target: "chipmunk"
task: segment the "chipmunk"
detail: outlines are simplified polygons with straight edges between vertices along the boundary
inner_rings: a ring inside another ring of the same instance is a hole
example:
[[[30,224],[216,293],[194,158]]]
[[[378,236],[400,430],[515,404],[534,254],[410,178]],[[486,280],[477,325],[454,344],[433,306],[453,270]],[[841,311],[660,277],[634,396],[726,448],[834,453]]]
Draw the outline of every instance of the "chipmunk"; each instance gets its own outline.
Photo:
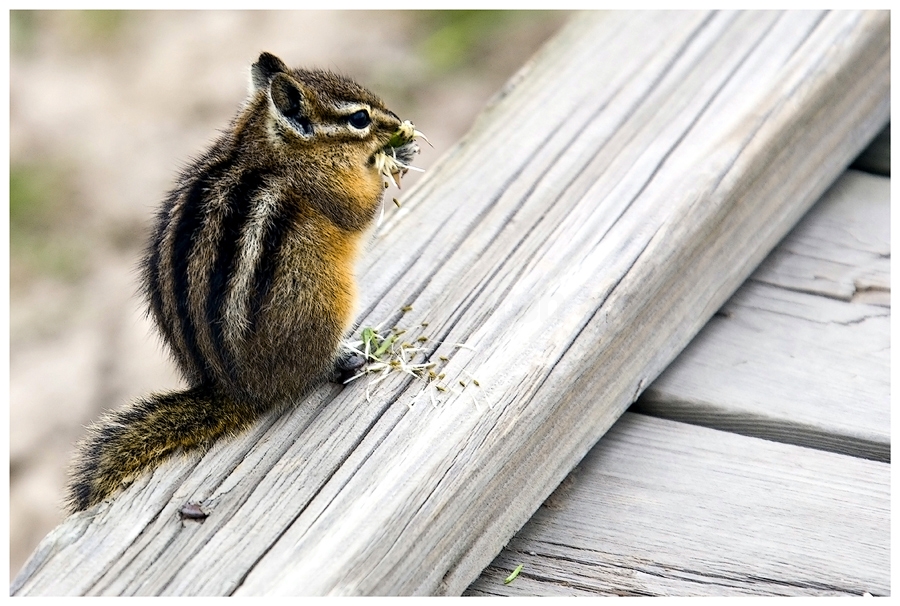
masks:
[[[355,297],[354,266],[366,230],[376,215],[389,179],[400,176],[418,149],[411,123],[403,122],[369,91],[349,79],[330,72],[290,69],[276,56],[263,52],[251,68],[250,95],[225,133],[203,155],[184,170],[158,212],[155,228],[141,265],[141,278],[150,313],[189,387],[182,391],[151,395],[106,415],[90,428],[74,466],[68,500],[71,511],[80,511],[104,500],[174,453],[207,448],[220,438],[244,430],[264,412],[290,404],[320,381],[360,369],[366,360],[341,348],[342,339],[352,323]]]

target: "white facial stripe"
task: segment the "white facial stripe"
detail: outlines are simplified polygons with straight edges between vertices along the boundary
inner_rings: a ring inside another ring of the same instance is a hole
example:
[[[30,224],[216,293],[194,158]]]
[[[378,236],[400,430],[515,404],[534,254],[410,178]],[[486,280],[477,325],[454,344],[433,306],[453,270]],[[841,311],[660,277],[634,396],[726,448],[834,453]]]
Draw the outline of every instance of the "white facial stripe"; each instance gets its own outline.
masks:
[[[370,131],[371,126],[368,126],[363,129],[354,129],[344,122],[339,124],[319,124],[314,126],[317,133],[327,137],[339,135],[345,135],[348,133],[363,137]]]
[[[332,107],[336,113],[348,116],[358,111],[363,110],[367,111],[371,113],[372,109],[369,105],[360,103],[342,102],[334,102]]]

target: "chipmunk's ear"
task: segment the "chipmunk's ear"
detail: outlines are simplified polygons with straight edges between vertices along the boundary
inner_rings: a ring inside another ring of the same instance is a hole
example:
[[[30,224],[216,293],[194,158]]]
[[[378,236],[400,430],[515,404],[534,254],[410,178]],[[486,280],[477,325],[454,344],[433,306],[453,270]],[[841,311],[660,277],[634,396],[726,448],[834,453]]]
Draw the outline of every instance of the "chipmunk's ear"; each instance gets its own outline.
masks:
[[[284,73],[278,73],[272,78],[270,92],[272,102],[275,108],[300,135],[307,137],[313,135],[313,129],[310,114],[309,101],[302,85]]]
[[[251,67],[251,88],[253,93],[268,86],[276,74],[289,72],[289,68],[285,64],[285,63],[275,56],[267,52],[263,52],[255,63]]]

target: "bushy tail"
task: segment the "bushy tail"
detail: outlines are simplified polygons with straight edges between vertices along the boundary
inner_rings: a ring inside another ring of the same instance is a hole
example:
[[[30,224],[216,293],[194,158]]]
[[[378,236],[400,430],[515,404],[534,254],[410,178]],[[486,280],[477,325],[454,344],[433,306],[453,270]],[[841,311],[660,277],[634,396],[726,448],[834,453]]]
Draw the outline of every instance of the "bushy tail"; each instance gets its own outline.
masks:
[[[98,503],[132,482],[142,473],[152,470],[168,457],[177,452],[208,448],[222,436],[236,433],[250,425],[260,413],[250,406],[236,402],[209,388],[201,386],[179,392],[151,395],[119,410],[108,413],[89,429],[89,435],[80,445],[69,488],[68,503],[71,512],[80,511]]]

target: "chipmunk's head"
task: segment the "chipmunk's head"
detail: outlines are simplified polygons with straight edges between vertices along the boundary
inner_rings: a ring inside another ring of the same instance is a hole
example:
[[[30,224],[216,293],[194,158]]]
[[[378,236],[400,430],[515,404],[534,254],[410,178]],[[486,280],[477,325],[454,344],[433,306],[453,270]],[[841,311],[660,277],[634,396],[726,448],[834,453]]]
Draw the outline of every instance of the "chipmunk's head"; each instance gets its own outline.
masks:
[[[375,156],[387,148],[403,123],[378,97],[350,79],[328,71],[296,69],[289,69],[278,57],[263,52],[251,68],[251,98],[259,101],[267,113],[266,124],[270,144],[295,155],[299,162],[327,164],[328,169],[321,173],[339,179],[345,187],[358,180],[379,193],[383,188],[381,170]]]
[[[415,138],[422,135],[409,121],[403,122],[374,94],[350,79],[328,71],[288,68],[279,58],[263,52],[251,67],[250,97],[234,123],[234,134],[249,158],[284,177],[283,183],[341,227],[356,231],[368,225],[382,201],[384,189],[409,169],[413,155],[419,151]]]

